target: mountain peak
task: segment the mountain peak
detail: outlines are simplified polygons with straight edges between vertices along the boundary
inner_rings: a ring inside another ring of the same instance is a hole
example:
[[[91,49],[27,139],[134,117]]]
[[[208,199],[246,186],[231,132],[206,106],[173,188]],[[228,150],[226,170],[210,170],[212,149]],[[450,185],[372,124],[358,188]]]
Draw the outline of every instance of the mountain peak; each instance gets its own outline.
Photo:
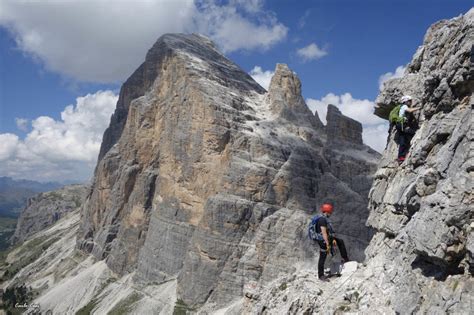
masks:
[[[278,63],[276,66],[275,71],[270,83],[269,90],[270,93],[274,93],[282,91],[284,92],[284,96],[287,101],[297,98],[301,96],[301,82],[295,72],[289,69],[287,64]]]
[[[104,134],[99,156],[99,161],[119,139],[122,133],[128,113],[131,101],[144,95],[156,80],[160,78],[167,67],[168,61],[176,55],[186,59],[186,70],[188,74],[192,72],[194,77],[205,78],[222,86],[228,87],[244,94],[255,92],[261,94],[265,93],[265,89],[255,82],[252,77],[218,51],[214,43],[205,36],[197,34],[166,34],[161,36],[147,53],[145,60],[126,81],[121,88],[116,110],[112,116],[110,124]]]
[[[278,63],[275,68],[275,72],[271,80],[268,93],[270,102],[270,109],[275,114],[286,120],[296,122],[303,125],[315,128],[322,128],[322,123],[317,115],[313,115],[307,106],[301,94],[301,82],[295,72],[291,71],[289,67],[285,64]]]
[[[256,277],[268,280],[282,271],[274,266],[265,267],[272,257],[278,257],[280,249],[263,248],[236,250],[238,243],[259,244],[269,226],[275,225],[299,229],[309,217],[311,210],[324,198],[331,198],[342,208],[338,215],[350,221],[367,217],[365,202],[378,155],[361,146],[347,154],[350,143],[341,143],[335,151],[327,140],[322,124],[306,105],[301,92],[301,81],[285,64],[278,64],[268,93],[234,63],[221,54],[209,40],[199,35],[168,34],[161,37],[149,51],[144,62],[123,86],[116,114],[124,114],[120,122],[112,119],[109,129],[118,131],[114,143],[104,138],[103,146],[111,148],[98,162],[93,184],[84,206],[83,218],[77,239],[78,248],[91,253],[99,259],[105,259],[109,268],[120,274],[136,271],[136,282],[151,282],[176,281],[178,297],[193,307],[210,301],[222,304],[234,299],[246,279],[232,278],[230,274],[249,275],[248,268],[259,271]],[[369,241],[367,231],[358,227],[343,230],[358,242],[348,241],[349,246],[357,247]],[[294,257],[304,257],[304,249],[297,231],[287,232],[299,246]],[[278,229],[283,234],[276,236],[279,242],[287,236],[286,229]],[[363,254],[361,249],[351,255],[360,260]],[[290,267],[293,262],[284,262],[282,266]],[[360,179],[353,182],[352,177],[358,175]],[[349,175],[345,169],[354,169]],[[349,195],[359,198],[342,198]]]

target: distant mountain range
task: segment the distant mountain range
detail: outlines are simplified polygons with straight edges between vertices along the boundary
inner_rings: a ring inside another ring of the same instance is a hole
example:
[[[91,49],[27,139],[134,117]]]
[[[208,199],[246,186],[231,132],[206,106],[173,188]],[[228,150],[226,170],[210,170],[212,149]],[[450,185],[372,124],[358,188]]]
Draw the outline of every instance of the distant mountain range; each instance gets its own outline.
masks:
[[[26,204],[27,199],[40,192],[44,192],[57,189],[60,187],[64,186],[64,184],[53,182],[42,183],[40,182],[28,180],[15,180],[9,177],[0,177],[0,216],[18,217],[21,210]]]

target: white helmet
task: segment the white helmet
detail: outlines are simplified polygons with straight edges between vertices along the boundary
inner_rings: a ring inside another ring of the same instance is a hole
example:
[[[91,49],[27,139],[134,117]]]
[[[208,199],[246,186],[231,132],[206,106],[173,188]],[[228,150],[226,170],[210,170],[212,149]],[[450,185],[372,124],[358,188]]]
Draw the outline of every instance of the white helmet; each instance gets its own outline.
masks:
[[[408,103],[407,102],[412,100],[412,97],[408,95],[404,95],[401,99],[401,103],[406,104],[404,103]]]

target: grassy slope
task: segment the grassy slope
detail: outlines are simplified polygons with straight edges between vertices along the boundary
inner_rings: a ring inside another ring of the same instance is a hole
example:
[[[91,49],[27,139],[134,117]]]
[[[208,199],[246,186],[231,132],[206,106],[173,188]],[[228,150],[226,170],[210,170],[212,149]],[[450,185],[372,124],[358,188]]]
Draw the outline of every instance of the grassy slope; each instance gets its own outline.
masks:
[[[17,219],[15,218],[0,216],[0,251],[2,251],[6,250],[9,246],[9,241],[10,237],[13,235],[17,223]]]

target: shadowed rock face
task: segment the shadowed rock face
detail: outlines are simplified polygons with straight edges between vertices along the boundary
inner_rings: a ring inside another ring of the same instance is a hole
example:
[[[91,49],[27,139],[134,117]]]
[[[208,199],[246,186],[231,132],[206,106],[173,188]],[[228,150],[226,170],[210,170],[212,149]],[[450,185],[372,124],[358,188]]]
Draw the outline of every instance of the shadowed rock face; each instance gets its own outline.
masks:
[[[361,143],[350,143],[343,136],[337,146],[327,140],[326,128],[307,108],[301,95],[301,82],[286,65],[278,65],[268,93],[236,65],[220,54],[209,40],[200,35],[175,35],[162,36],[148,53],[146,61],[123,86],[116,112],[104,140],[91,191],[84,205],[77,246],[101,259],[105,259],[109,267],[121,275],[135,270],[135,281],[139,283],[162,282],[177,278],[177,294],[187,305],[199,305],[207,301],[221,305],[241,296],[244,283],[251,281],[266,283],[295,269],[295,264],[313,256],[316,248],[307,239],[306,231],[310,216],[324,201],[331,200],[337,209],[333,221],[337,231],[346,239],[352,258],[360,260],[373,233],[363,225],[367,218],[367,197],[379,154]],[[355,127],[353,137],[360,138],[360,131]]]
[[[328,105],[327,118],[327,127],[328,140],[336,142],[339,141],[343,141],[352,142],[359,145],[363,143],[362,138],[362,125],[355,120],[345,116],[340,112],[338,108],[333,105]]]

